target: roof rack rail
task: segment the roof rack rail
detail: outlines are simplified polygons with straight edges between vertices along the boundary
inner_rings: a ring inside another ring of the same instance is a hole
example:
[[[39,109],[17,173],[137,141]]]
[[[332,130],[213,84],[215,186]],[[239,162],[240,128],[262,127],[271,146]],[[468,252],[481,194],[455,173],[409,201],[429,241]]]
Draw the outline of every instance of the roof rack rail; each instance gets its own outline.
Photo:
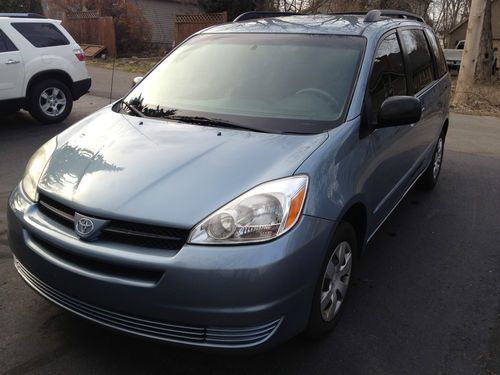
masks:
[[[48,18],[44,16],[36,13],[0,13],[0,17],[17,18],[30,18],[45,19]]]
[[[396,10],[370,10],[366,15],[363,22],[376,22],[381,20],[381,17],[388,17],[395,18],[408,19],[415,20],[420,22],[425,23],[425,20],[421,17],[412,13],[404,11]]]
[[[237,17],[232,21],[235,22],[244,21],[248,20],[265,18],[274,17],[282,17],[286,16],[303,15],[302,13],[286,12],[261,11],[250,11],[242,14]]]
[[[365,11],[354,11],[350,12],[348,11],[345,11],[341,12],[330,12],[326,14],[329,15],[348,15],[363,16],[367,14],[367,12]]]

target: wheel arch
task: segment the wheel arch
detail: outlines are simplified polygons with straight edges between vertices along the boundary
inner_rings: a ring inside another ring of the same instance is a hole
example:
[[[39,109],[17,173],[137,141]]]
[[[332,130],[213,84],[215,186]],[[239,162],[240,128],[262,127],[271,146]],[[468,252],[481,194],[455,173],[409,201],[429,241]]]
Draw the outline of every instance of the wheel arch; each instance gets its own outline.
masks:
[[[341,221],[345,221],[352,225],[356,233],[356,237],[358,244],[358,257],[363,251],[365,246],[365,242],[367,231],[367,209],[364,203],[357,201],[350,205],[348,209],[345,211],[341,217]]]
[[[444,136],[446,137],[449,125],[449,119],[447,118],[444,123],[442,128],[442,132],[444,132]]]
[[[49,79],[53,79],[58,80],[65,84],[68,88],[74,98],[73,87],[73,81],[69,74],[61,70],[47,70],[36,74],[31,77],[28,83],[26,90],[26,97],[29,98],[30,92],[35,84],[43,80]]]

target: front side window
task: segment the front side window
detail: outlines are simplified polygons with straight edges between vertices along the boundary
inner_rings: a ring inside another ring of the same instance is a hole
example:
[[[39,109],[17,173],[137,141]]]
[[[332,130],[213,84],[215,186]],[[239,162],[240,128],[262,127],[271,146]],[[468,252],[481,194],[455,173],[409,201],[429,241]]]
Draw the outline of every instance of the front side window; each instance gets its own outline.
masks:
[[[433,81],[433,68],[431,55],[423,30],[403,30],[401,33],[402,43],[408,56],[409,67],[409,71],[412,78],[413,86],[413,94],[416,94]]]
[[[375,118],[383,101],[390,96],[407,95],[406,79],[402,55],[397,37],[395,32],[385,38],[380,44],[375,55],[369,87],[371,99],[371,105]]]
[[[0,53],[4,52],[8,52],[15,51],[18,49],[16,47],[3,31],[0,28]]]
[[[38,48],[66,45],[71,44],[68,40],[57,27],[50,23],[38,22],[34,23],[30,22],[24,23],[12,23],[11,25],[25,38],[34,46]]]
[[[206,118],[222,120],[262,131],[271,132],[317,133],[331,128],[340,123],[349,103],[365,44],[363,37],[303,34],[261,34],[205,34],[194,37],[172,53],[125,98],[125,102],[132,104],[146,116],[168,118],[174,116],[202,116]]]

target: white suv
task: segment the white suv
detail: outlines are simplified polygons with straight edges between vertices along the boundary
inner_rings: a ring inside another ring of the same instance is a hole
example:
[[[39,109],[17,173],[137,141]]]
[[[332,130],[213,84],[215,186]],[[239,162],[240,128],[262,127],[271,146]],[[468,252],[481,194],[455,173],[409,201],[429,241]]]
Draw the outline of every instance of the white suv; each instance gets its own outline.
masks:
[[[60,21],[48,19],[42,16],[33,14],[0,14],[0,112],[5,113],[15,112],[22,108],[28,109],[32,116],[43,123],[53,123],[62,121],[69,115],[72,109],[73,102],[89,91],[91,80],[85,64],[85,57],[83,51],[70,35],[62,26]]]

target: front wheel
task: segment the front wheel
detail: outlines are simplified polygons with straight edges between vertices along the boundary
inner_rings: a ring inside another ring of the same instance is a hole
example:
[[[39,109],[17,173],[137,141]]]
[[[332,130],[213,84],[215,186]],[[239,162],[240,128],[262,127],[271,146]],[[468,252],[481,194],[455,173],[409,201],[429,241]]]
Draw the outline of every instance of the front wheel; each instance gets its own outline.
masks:
[[[316,339],[321,337],[334,328],[339,319],[346,302],[351,282],[357,251],[357,244],[355,231],[351,224],[345,222],[341,222],[336,229],[332,243],[323,263],[313,298],[309,321],[305,333],[307,337]]]
[[[32,116],[39,121],[45,124],[57,123],[66,119],[72,110],[73,102],[72,96],[70,91],[66,85],[60,81],[53,79],[47,79],[34,85],[30,91],[29,96],[29,111]]]
[[[441,171],[444,151],[444,143],[445,139],[444,132],[442,132],[438,139],[433,155],[432,160],[430,164],[420,178],[418,182],[418,187],[423,190],[430,190],[434,188],[437,183],[439,176]]]

